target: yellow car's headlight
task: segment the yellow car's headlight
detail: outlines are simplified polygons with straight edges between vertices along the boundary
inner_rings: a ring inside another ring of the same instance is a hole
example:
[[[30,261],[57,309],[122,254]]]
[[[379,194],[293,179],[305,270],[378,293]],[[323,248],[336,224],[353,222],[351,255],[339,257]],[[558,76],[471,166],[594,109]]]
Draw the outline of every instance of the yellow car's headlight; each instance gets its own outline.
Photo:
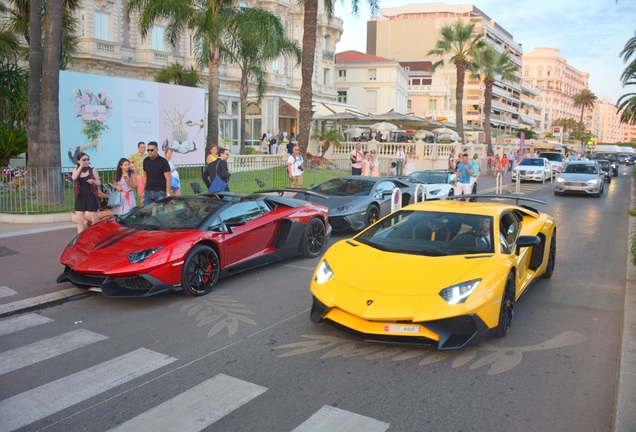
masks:
[[[463,303],[466,299],[475,289],[478,285],[482,279],[477,279],[465,282],[464,282],[442,289],[438,294],[449,304],[458,304]]]
[[[325,259],[320,264],[316,272],[315,281],[317,284],[321,284],[327,281],[333,277],[333,272]]]

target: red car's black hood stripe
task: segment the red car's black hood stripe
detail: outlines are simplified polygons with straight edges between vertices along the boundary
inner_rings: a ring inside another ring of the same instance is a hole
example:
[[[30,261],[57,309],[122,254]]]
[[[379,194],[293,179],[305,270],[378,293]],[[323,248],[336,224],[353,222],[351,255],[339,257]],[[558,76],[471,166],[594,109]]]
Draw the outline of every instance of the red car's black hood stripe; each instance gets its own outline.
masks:
[[[107,237],[99,242],[95,245],[95,249],[102,249],[107,248],[117,243],[125,238],[134,234],[138,232],[138,229],[129,228],[121,232],[112,235]],[[112,240],[105,244],[103,243],[109,240]]]

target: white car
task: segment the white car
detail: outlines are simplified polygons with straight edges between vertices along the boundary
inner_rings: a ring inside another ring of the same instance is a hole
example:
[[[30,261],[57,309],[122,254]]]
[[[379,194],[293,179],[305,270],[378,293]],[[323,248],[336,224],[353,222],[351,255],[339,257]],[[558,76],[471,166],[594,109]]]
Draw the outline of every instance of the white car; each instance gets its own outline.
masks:
[[[520,181],[529,180],[542,182],[551,178],[553,171],[550,161],[546,158],[540,157],[528,157],[521,160],[519,164],[512,169],[512,182],[517,181],[517,177],[519,177]]]
[[[572,161],[566,164],[556,180],[554,187],[554,195],[560,195],[566,193],[572,193],[588,195],[592,195],[599,198],[603,193],[604,185],[604,175],[596,161],[584,161]]]
[[[454,183],[456,174],[455,171],[449,171],[445,170],[439,171],[430,170],[428,171],[417,171],[410,174],[407,176],[415,178],[425,183],[426,195],[426,200],[438,200],[447,198],[455,195]],[[475,178],[471,176],[471,194],[477,194],[477,182]]]
[[[537,157],[548,159],[553,169],[553,176],[554,176],[561,171],[563,167],[568,161],[562,153],[558,152],[541,152]]]

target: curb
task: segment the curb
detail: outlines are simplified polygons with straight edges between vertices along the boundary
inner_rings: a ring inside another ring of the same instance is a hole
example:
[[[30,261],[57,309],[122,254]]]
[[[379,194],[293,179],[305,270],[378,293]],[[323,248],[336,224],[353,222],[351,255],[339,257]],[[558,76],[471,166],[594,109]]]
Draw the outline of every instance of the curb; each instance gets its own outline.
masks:
[[[618,358],[619,363],[618,384],[613,431],[618,432],[631,432],[636,430],[636,413],[634,409],[636,405],[636,269],[631,260],[631,239],[636,233],[636,217],[629,217],[626,286],[623,315],[622,332],[622,341]],[[630,205],[632,203],[636,189],[633,179],[630,189],[631,196]]]
[[[51,293],[25,299],[2,305],[0,305],[0,318],[17,312],[23,312],[28,309],[32,309],[47,304],[58,301],[69,300],[76,296],[83,296],[87,294],[87,291],[76,288],[71,288],[62,290]],[[94,294],[89,292],[88,292],[88,294]]]
[[[62,213],[40,214],[25,215],[17,214],[0,213],[0,223],[23,224],[36,224],[51,223],[74,222],[74,213]]]

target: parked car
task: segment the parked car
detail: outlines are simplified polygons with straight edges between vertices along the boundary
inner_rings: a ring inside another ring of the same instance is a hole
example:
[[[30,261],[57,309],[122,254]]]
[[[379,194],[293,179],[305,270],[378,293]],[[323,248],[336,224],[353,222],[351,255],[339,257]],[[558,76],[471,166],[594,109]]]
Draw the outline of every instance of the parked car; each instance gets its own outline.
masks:
[[[408,176],[419,180],[426,184],[426,200],[444,199],[455,195],[454,183],[456,175],[456,171],[440,170],[442,171],[427,170],[429,171],[417,171],[409,174]],[[471,177],[471,194],[473,195],[477,194],[477,180],[473,177]]]
[[[552,166],[547,158],[539,157],[535,158],[531,156],[520,161],[513,169],[511,175],[512,182],[517,181],[517,176],[519,176],[520,181],[529,180],[542,182],[546,180],[549,181],[553,174]]]
[[[563,168],[555,182],[554,191],[554,195],[560,195],[564,193],[573,193],[591,195],[600,197],[604,189],[604,176],[599,167],[597,161],[591,160],[585,161],[581,160],[568,162]]]
[[[629,160],[629,155],[627,154],[622,153],[617,155],[617,159],[618,163],[627,164],[628,158]]]
[[[541,152],[537,157],[548,159],[552,166],[554,175],[559,172],[560,172],[564,165],[567,161],[564,155],[560,152]]]
[[[230,192],[192,196],[171,197],[143,207],[138,207],[123,216],[110,218],[93,225],[75,237],[64,249],[59,262],[66,267],[56,281],[71,283],[81,289],[100,292],[106,297],[148,297],[167,291],[182,291],[191,296],[201,296],[210,292],[220,278],[270,263],[298,256],[315,258],[322,254],[331,233],[327,217],[327,208],[317,204],[285,197],[261,195],[244,195]]]
[[[426,185],[415,178],[403,176],[389,177],[369,177],[356,175],[334,178],[308,189],[294,189],[296,198],[321,204],[329,208],[329,222],[334,231],[344,231],[349,230],[360,231],[391,212],[391,200],[394,189],[401,189],[403,207],[415,201],[414,197],[417,184]],[[420,196],[417,201],[422,201]]]
[[[606,160],[596,160],[596,161],[599,165],[600,168],[604,175],[605,181],[605,182],[610,183],[611,183],[612,171],[610,162]]]
[[[418,203],[398,210],[351,239],[341,240],[330,247],[320,260],[312,278],[310,288],[313,299],[309,318],[316,324],[325,324],[361,339],[379,342],[431,346],[442,350],[463,348],[491,335],[504,336],[509,333],[518,300],[537,279],[551,277],[555,269],[557,228],[553,217],[524,204],[543,201],[519,197],[512,203],[510,195],[485,195],[484,199],[497,198],[497,202],[484,202],[481,195],[478,203],[443,200]],[[361,271],[361,264],[369,271]]]

